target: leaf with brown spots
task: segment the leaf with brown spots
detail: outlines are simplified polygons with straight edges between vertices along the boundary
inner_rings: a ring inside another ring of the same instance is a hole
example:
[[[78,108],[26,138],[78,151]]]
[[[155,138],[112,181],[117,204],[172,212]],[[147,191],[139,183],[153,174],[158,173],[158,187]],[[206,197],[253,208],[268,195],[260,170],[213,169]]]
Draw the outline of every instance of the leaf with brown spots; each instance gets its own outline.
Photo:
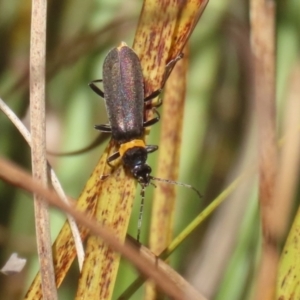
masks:
[[[66,221],[55,241],[52,248],[53,252],[53,257],[55,270],[56,282],[57,287],[59,287],[71,265],[76,255],[76,251],[72,234],[70,228],[69,223]],[[102,156],[87,183],[77,202],[77,209],[86,213],[88,217],[94,215],[95,210],[101,188],[102,182],[99,177],[103,174],[106,174],[104,170],[107,169],[106,164],[106,159],[107,155],[106,154]],[[39,272],[30,287],[25,297],[26,300],[37,300],[42,299],[41,280]],[[79,225],[79,229],[82,240],[84,240],[88,234],[88,230]]]

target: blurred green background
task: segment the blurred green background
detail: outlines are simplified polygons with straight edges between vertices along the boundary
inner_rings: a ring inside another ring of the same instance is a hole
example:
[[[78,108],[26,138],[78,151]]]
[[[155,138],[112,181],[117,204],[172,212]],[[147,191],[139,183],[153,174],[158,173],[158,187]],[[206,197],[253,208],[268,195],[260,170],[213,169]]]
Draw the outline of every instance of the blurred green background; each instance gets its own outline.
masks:
[[[180,170],[180,181],[192,184],[199,189],[204,196],[201,201],[188,189],[178,187],[178,196],[175,234],[179,232],[235,178],[256,154],[255,127],[255,115],[252,100],[251,64],[249,58],[249,3],[245,1],[231,1],[211,0],[206,9],[190,40],[189,69]],[[102,63],[108,51],[123,41],[131,46],[143,1],[98,0],[94,1],[53,1],[48,4],[47,71],[47,147],[49,151],[62,152],[80,149],[90,144],[99,135],[92,126],[107,122],[104,101],[89,89],[88,84],[91,80],[102,78]],[[185,243],[173,255],[171,261],[174,266],[211,299],[251,299],[259,249],[259,220],[257,208],[257,195],[256,178],[251,178]],[[0,1],[0,96],[28,126],[29,80],[28,74],[29,62],[31,1]],[[20,274],[8,277],[0,273],[0,299],[21,299],[37,269],[34,230],[33,204],[28,194],[0,181],[0,265],[4,264],[11,252],[16,252],[30,261]],[[277,96],[279,121],[284,109],[289,77],[294,65],[299,59],[300,20],[299,16],[300,4],[299,0],[277,1]],[[67,195],[77,198],[100,156],[107,141],[98,147],[84,154],[70,157],[48,157]],[[0,111],[0,155],[13,161],[30,171],[30,151],[26,143],[4,114]],[[120,270],[114,298],[118,296],[137,274],[128,262],[124,262]],[[60,290],[60,299],[74,299],[78,276],[77,267],[75,265]],[[142,242],[146,244],[153,186],[146,190],[147,195],[142,232]],[[52,210],[52,237],[56,236],[65,219],[62,213]],[[140,199],[138,187],[138,195],[128,233],[135,237]],[[160,128],[159,124],[154,126],[148,143],[158,144]],[[149,157],[149,164],[155,169],[157,158],[157,152]],[[131,299],[142,299],[140,291]]]

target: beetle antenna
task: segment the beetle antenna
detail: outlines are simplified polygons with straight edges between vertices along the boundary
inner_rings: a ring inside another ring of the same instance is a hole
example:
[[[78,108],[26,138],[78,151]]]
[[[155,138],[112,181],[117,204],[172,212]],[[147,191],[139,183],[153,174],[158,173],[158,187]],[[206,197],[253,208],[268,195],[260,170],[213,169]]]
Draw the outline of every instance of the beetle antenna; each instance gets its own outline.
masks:
[[[191,185],[180,182],[175,181],[167,179],[164,179],[156,177],[151,176],[149,177],[153,180],[164,182],[170,184],[182,186],[188,188],[189,188],[195,191],[199,197],[200,199],[202,196],[198,190],[194,187]]]
[[[142,185],[141,190],[141,194],[140,192],[141,198],[140,210],[139,215],[138,221],[137,238],[137,242],[139,242],[140,238],[141,229],[143,213],[144,206],[145,192],[145,185]]]

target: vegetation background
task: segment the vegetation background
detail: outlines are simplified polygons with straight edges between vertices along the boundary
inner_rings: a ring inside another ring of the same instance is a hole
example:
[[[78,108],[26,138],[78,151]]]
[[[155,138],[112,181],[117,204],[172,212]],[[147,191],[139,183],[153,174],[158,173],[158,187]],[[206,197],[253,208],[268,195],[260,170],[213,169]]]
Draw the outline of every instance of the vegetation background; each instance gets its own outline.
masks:
[[[243,168],[254,160],[257,151],[255,113],[252,97],[253,85],[251,78],[252,68],[249,56],[249,3],[245,1],[230,1],[210,0],[207,7],[190,40],[190,51],[187,55],[190,63],[185,112],[179,181],[193,184],[204,195],[200,202],[190,189],[178,188],[175,236],[241,173]],[[105,123],[107,118],[103,100],[93,93],[87,85],[91,80],[102,78],[102,63],[108,51],[123,41],[131,45],[142,5],[142,1],[90,1],[53,1],[48,4],[47,71],[47,147],[49,151],[64,152],[80,149],[91,143],[99,134],[93,129],[93,125]],[[254,175],[236,191],[171,258],[171,264],[211,299],[252,299],[260,252],[260,222],[258,210],[258,196],[257,179]],[[29,48],[31,7],[29,1],[2,1],[0,3],[0,96],[28,126],[28,96]],[[30,260],[24,272],[10,277],[0,275],[0,299],[21,299],[37,270],[33,206],[28,194],[0,181],[0,265],[6,261],[11,252],[16,252]],[[299,63],[300,21],[299,17],[300,5],[299,0],[287,1],[278,1],[276,21],[276,81],[276,93],[278,124],[278,137],[281,136],[282,120],[289,91],[289,78],[295,66]],[[49,156],[49,160],[57,173],[66,193],[74,198],[78,197],[107,142],[81,155],[66,157]],[[30,148],[4,114],[0,113],[0,154],[30,170]],[[119,295],[136,276],[136,271],[125,261],[120,269],[115,294]],[[78,276],[75,265],[60,289],[60,298],[66,300],[74,298]],[[153,187],[147,188],[141,241],[146,245]],[[62,213],[53,210],[51,218],[54,239],[66,218]],[[138,193],[129,231],[135,237],[140,198]],[[149,143],[158,144],[160,129],[159,124],[152,127]],[[149,163],[155,170],[157,154],[149,156]],[[139,291],[133,299],[142,299]]]

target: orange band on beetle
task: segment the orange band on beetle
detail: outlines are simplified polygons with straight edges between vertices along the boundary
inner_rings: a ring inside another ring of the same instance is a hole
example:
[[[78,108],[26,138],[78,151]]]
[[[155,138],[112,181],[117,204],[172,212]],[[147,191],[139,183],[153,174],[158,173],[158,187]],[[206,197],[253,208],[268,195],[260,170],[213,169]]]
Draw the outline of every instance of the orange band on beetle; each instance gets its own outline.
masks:
[[[146,146],[144,141],[142,140],[132,140],[130,141],[120,145],[119,152],[121,157],[123,157],[123,156],[127,150],[128,150],[134,147],[140,147],[145,148]]]

